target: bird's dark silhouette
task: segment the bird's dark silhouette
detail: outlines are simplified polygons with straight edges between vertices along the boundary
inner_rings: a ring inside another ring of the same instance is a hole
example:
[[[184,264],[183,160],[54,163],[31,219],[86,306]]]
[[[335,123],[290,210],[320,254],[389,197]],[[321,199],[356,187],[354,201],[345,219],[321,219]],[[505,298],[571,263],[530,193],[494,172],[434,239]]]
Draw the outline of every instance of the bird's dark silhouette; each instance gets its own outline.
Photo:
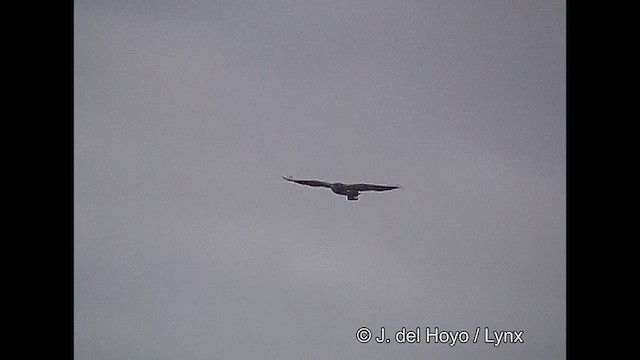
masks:
[[[386,191],[401,188],[401,186],[396,186],[378,185],[362,183],[354,184],[332,183],[316,180],[296,180],[291,177],[283,177],[285,180],[299,184],[314,187],[323,187],[330,188],[335,194],[347,196],[347,200],[353,201],[357,201],[360,192],[369,191]]]

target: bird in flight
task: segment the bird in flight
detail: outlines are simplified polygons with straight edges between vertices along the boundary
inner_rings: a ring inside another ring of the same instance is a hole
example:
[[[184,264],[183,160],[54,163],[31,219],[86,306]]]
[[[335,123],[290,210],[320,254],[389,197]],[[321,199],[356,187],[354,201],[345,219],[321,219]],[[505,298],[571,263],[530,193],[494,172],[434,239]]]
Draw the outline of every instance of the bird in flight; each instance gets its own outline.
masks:
[[[315,180],[297,180],[290,177],[283,177],[285,180],[299,184],[314,187],[323,187],[330,188],[335,194],[347,196],[347,200],[353,201],[357,201],[360,192],[369,191],[386,191],[400,188],[400,186],[396,186],[378,185],[362,183],[356,184],[331,183]]]

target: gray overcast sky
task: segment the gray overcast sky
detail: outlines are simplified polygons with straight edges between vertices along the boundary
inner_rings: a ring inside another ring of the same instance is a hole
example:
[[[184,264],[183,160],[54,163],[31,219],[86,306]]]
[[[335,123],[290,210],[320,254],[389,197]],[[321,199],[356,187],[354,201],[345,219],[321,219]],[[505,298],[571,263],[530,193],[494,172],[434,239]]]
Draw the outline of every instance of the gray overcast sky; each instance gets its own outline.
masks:
[[[535,359],[565,358],[566,303],[565,2],[552,0],[324,1],[74,1],[75,184],[74,341],[76,359]],[[383,325],[389,337],[404,326],[468,332],[473,337],[476,327],[523,332],[523,344],[426,344],[396,344],[358,343],[355,332],[365,325],[377,336]],[[280,175],[331,181],[400,184],[405,188],[383,193],[365,193],[354,203],[328,190],[304,187],[281,180]]]

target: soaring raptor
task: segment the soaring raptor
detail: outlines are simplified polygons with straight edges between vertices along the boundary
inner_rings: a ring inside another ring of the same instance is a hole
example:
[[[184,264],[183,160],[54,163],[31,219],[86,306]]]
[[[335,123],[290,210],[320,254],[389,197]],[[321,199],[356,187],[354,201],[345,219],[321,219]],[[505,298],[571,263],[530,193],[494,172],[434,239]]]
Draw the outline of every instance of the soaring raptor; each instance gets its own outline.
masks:
[[[283,177],[283,179],[303,185],[315,187],[323,187],[330,188],[334,193],[347,196],[347,200],[357,201],[360,192],[369,191],[385,191],[400,188],[400,186],[392,186],[368,184],[364,183],[354,184],[331,183],[315,180],[296,180],[290,177]]]

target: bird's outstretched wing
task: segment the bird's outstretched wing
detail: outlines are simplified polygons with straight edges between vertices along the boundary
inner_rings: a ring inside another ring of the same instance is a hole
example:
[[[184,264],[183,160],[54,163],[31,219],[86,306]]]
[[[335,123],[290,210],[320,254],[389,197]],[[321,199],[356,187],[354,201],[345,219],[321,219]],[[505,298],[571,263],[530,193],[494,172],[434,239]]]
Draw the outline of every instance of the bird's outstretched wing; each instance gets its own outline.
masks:
[[[291,178],[284,177],[282,178],[288,181],[293,182],[303,185],[305,185],[315,187],[325,187],[330,188],[332,184],[323,181],[313,180],[298,180]]]
[[[400,186],[375,185],[373,184],[359,183],[361,184],[354,184],[348,185],[348,189],[362,192],[363,191],[384,191],[396,189],[400,188]]]

